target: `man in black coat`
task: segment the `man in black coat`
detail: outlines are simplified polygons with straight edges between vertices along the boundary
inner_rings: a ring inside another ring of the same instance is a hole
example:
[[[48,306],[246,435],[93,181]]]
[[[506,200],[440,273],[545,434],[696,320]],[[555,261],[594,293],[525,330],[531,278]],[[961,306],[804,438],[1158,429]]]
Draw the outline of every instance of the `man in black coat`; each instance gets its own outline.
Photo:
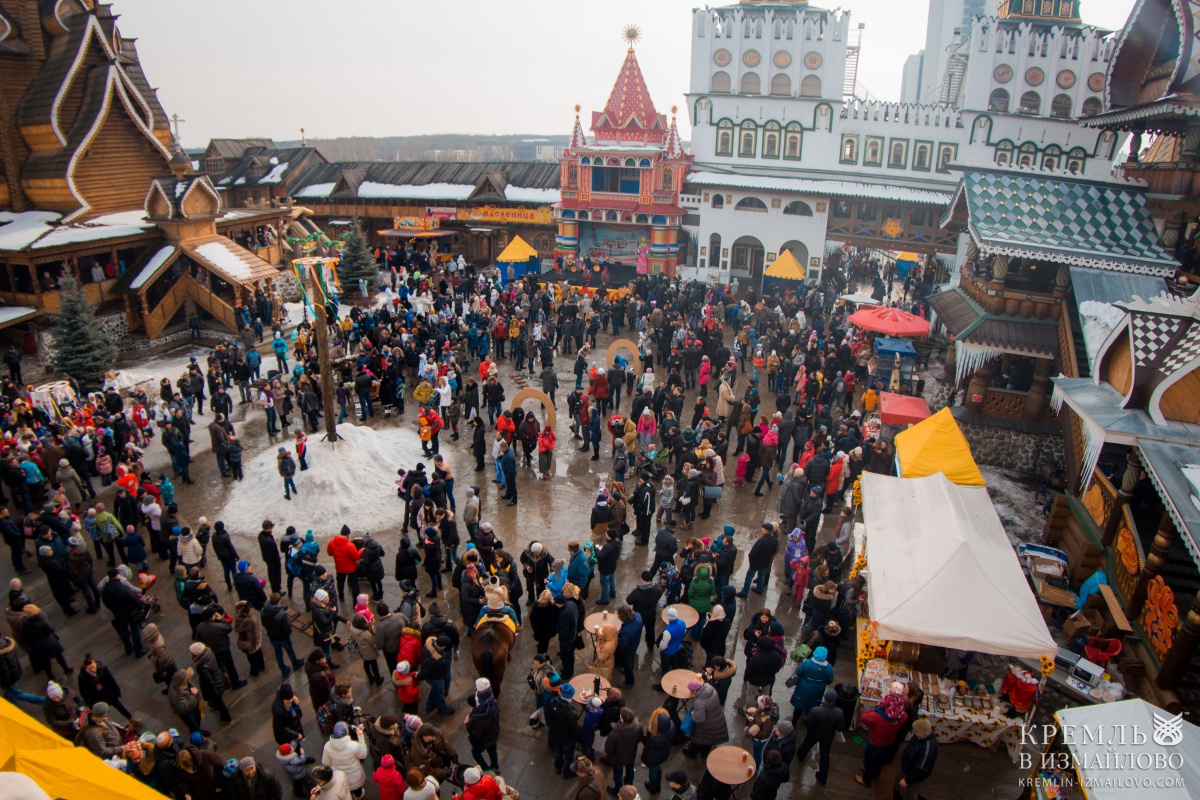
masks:
[[[641,616],[644,624],[644,632],[648,653],[652,652],[656,638],[656,628],[659,617],[658,604],[663,594],[663,590],[655,581],[656,572],[652,569],[644,571],[641,575],[642,582],[632,590],[626,598],[626,602]]]
[[[829,688],[825,693],[821,704],[808,712],[805,718],[805,723],[807,730],[806,737],[797,749],[797,760],[803,764],[814,745],[819,746],[819,765],[815,776],[818,782],[825,785],[828,776],[830,747],[837,732],[845,728],[846,722],[843,711],[836,706],[837,694],[835,690]]]
[[[905,748],[901,756],[900,767],[894,787],[894,794],[904,800],[915,800],[919,799],[918,785],[929,777],[937,760],[938,750],[938,743],[932,731],[932,725],[928,719],[920,718],[913,725],[913,736]]]
[[[764,593],[769,580],[773,560],[778,550],[779,545],[775,523],[763,523],[761,536],[753,545],[748,555],[748,569],[745,582],[737,597],[746,598],[752,582],[754,582],[754,591],[760,595]]]
[[[648,544],[650,532],[650,524],[655,512],[655,500],[656,490],[646,473],[640,473],[638,482],[630,501],[636,520],[635,540],[636,544],[644,546]]]
[[[110,569],[107,574],[107,580],[100,592],[100,599],[103,604],[112,614],[111,624],[117,632],[125,648],[126,655],[134,654],[137,658],[145,654],[140,632],[140,621],[143,605],[140,593],[119,579],[119,573],[114,569]]]
[[[616,596],[616,590],[615,573],[621,553],[621,543],[616,534],[615,530],[610,528],[606,533],[606,542],[596,550],[597,570],[600,576],[601,592],[601,598],[597,601],[597,605],[608,605]]]
[[[268,572],[268,579],[273,593],[282,593],[282,563],[281,554],[278,544],[273,535],[274,523],[270,520],[263,520],[262,529],[258,535],[258,541],[260,548],[260,553]]]
[[[793,724],[788,720],[784,719],[777,722],[770,737],[764,747],[763,754],[775,750],[779,751],[784,764],[789,764],[795,755],[797,746]]]
[[[246,685],[245,681],[240,680],[231,652],[230,639],[232,624],[226,620],[224,610],[215,605],[210,607],[212,611],[211,616],[198,624],[196,628],[196,639],[211,650],[218,666],[228,675],[231,689],[236,689]]]
[[[293,669],[300,670],[303,666],[303,661],[296,656],[291,640],[292,626],[282,602],[281,594],[273,593],[269,598],[261,613],[263,631],[273,647],[279,668],[285,679]],[[291,669],[284,663],[283,656],[286,651],[292,663]]]
[[[282,788],[278,779],[269,771],[265,769],[252,757],[246,756],[238,762],[239,768],[228,782],[231,800],[282,800]]]
[[[562,595],[555,598],[555,603],[559,610],[556,626],[559,645],[559,654],[561,667],[560,675],[565,683],[574,676],[575,651],[575,643],[578,635],[579,617],[578,606]]]
[[[479,472],[484,470],[484,459],[486,452],[486,433],[485,426],[481,417],[477,416],[471,419],[473,428],[472,433],[472,453],[476,462],[475,471]]]
[[[267,595],[259,579],[253,572],[252,566],[248,562],[242,561],[238,563],[237,574],[234,578],[234,588],[239,599],[247,601],[258,611],[262,611],[267,601]]]

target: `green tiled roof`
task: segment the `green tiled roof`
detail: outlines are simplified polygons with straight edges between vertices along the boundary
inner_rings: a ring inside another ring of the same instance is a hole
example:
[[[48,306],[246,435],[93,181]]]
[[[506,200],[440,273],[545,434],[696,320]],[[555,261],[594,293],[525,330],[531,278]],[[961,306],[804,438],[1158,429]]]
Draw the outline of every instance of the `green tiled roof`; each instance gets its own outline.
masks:
[[[967,171],[943,220],[943,226],[961,203],[965,203],[968,228],[983,253],[1049,260],[1058,263],[1156,275],[1170,274],[1178,264],[1162,247],[1140,187],[1057,179],[1046,175]]]

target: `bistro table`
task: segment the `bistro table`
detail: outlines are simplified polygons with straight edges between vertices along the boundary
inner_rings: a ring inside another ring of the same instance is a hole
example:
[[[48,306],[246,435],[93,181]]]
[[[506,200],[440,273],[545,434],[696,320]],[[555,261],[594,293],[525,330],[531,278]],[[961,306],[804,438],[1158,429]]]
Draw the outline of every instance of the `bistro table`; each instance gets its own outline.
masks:
[[[601,611],[590,614],[584,619],[584,627],[586,631],[594,637],[597,633],[596,628],[610,623],[619,629],[620,621],[616,614],[605,611]]]
[[[678,618],[683,621],[689,630],[699,622],[700,616],[699,612],[694,609],[690,606],[682,603],[678,603],[665,607],[661,613],[661,617],[664,623],[669,621],[667,615],[668,610],[673,609],[677,612]]]
[[[670,696],[680,700],[687,700],[694,697],[694,693],[688,689],[688,684],[693,680],[702,680],[701,676],[693,670],[687,669],[676,669],[668,672],[662,677],[661,685],[664,691]]]
[[[582,705],[586,705],[590,699],[595,689],[595,681],[598,677],[600,683],[600,690],[599,695],[602,700],[606,699],[610,686],[610,682],[602,676],[598,676],[592,673],[579,673],[568,682],[574,689],[573,701]]]
[[[740,747],[732,745],[724,745],[713,749],[708,756],[706,766],[709,774],[718,782],[736,788],[750,781],[754,776],[756,771],[753,756],[746,750]]]

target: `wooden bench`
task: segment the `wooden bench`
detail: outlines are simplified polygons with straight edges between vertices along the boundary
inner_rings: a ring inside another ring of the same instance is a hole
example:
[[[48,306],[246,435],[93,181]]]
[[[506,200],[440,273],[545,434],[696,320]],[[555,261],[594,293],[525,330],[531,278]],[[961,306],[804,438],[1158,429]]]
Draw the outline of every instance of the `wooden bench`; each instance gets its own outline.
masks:
[[[1099,584],[1099,595],[1102,600],[1102,604],[1098,601],[1090,601],[1104,614],[1107,623],[1111,620],[1112,626],[1118,631],[1121,636],[1134,633],[1132,627],[1113,589],[1108,584]]]

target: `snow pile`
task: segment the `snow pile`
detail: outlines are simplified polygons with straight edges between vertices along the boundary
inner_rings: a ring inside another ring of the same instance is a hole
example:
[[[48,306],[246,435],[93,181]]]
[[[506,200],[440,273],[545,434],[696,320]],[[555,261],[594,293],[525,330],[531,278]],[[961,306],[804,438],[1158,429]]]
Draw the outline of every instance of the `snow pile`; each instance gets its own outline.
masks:
[[[268,174],[260,180],[260,184],[277,184],[281,182],[285,173],[289,166],[288,162],[283,162],[282,164],[278,164],[276,159],[272,159],[272,163],[277,163]]]
[[[325,198],[329,196],[333,190],[336,184],[331,182],[327,183],[312,184],[301,189],[294,194],[294,198]]]
[[[508,186],[505,189],[505,199],[510,202],[516,202],[546,204],[559,202],[561,199],[560,190],[551,188],[549,189]]]
[[[161,248],[146,264],[130,285],[131,289],[136,290],[140,289],[155,273],[176,251],[176,247],[172,245],[168,245]]]
[[[1091,300],[1079,303],[1079,311],[1084,341],[1090,368],[1094,371],[1099,350],[1111,332],[1123,319],[1126,312],[1110,304]]]
[[[1014,547],[1019,544],[1039,541],[1045,522],[1041,512],[1041,506],[1034,497],[1037,487],[1035,480],[1020,473],[995,467],[980,465],[980,470],[984,478],[988,494],[1010,540]]]
[[[270,446],[246,460],[243,466],[245,481],[226,482],[227,500],[218,515],[232,531],[257,532],[263,519],[272,516],[277,525],[294,525],[301,531],[311,528],[320,535],[334,535],[344,523],[355,530],[374,531],[398,529],[404,508],[396,495],[397,468],[411,468],[417,461],[432,462],[422,456],[416,432],[408,428],[374,428],[344,424],[337,428],[342,440],[334,444],[322,441],[320,433],[309,436],[309,470],[296,473],[295,480],[298,490],[289,503],[283,496],[283,482],[277,471],[277,446]],[[287,443],[294,458],[294,447]]]
[[[397,185],[365,181],[358,187],[358,198],[363,199],[419,199],[457,201],[466,201],[475,189],[475,185],[440,183],[434,183],[422,185]]]
[[[213,348],[196,346],[187,346],[149,358],[139,358],[137,365],[115,371],[115,384],[119,391],[131,388],[139,384],[149,383],[148,391],[152,404],[158,401],[158,384],[164,376],[174,382],[185,372],[191,358],[195,357],[206,370],[206,358]]]
[[[17,306],[0,307],[0,324],[8,323],[22,318],[32,314],[37,313],[38,309],[33,307]]]
[[[251,271],[249,266],[240,258],[238,254],[220,242],[210,242],[196,247],[196,252],[227,275],[238,280],[247,280],[251,278]]]
[[[23,249],[50,231],[61,215],[53,212],[35,211],[17,213],[0,211],[0,250],[14,251]]]

